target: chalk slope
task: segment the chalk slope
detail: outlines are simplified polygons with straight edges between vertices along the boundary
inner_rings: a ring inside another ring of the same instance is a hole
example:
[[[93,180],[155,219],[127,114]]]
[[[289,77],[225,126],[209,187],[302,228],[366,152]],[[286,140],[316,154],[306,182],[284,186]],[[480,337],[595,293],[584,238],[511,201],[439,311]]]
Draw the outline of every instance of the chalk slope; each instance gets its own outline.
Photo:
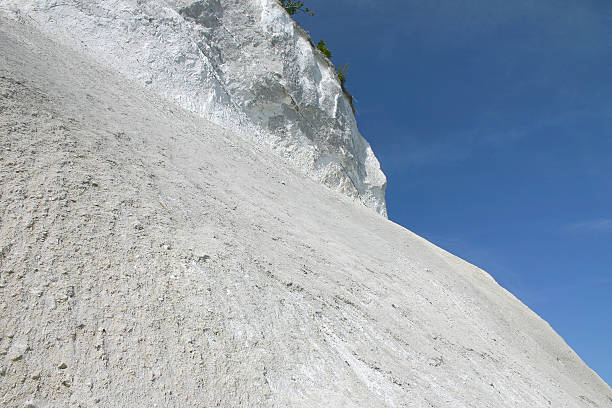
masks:
[[[0,3],[0,9],[24,19],[34,21],[42,30],[69,47],[87,55],[104,66],[193,112],[275,151],[286,163],[335,190],[360,201],[386,217],[385,194],[386,179],[370,146],[358,130],[348,97],[342,90],[333,65],[322,53],[314,48],[308,35],[289,16],[276,0],[148,0],[144,1],[118,0],[70,0],[61,2],[44,0],[6,0]]]
[[[0,406],[204,407],[612,407],[612,391],[547,324],[481,270],[444,251],[350,199],[311,180],[251,139],[220,127],[101,67],[98,63],[49,39],[29,23],[0,18]]]

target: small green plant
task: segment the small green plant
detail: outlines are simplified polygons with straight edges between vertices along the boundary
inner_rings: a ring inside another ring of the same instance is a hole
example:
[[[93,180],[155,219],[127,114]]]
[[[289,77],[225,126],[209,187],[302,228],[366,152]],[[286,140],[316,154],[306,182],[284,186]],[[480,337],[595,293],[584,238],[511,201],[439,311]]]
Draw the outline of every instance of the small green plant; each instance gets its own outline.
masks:
[[[320,51],[329,59],[333,58],[332,57],[332,54],[330,50],[327,48],[326,43],[322,40],[320,40],[316,48]]]
[[[348,64],[343,65],[345,66],[339,66],[337,69],[337,74],[343,88],[344,88],[344,85],[347,79],[348,71]]]
[[[303,5],[305,4],[301,1],[295,0],[279,0],[282,7],[286,10],[289,15],[296,15],[299,11],[309,15],[314,16],[314,12],[308,8]]]

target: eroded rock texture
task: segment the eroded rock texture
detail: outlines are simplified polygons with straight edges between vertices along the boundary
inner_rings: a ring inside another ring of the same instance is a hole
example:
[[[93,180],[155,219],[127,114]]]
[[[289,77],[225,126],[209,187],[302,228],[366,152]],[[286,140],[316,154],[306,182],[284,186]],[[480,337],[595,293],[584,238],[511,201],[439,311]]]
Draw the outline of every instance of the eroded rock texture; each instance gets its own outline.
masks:
[[[370,146],[359,132],[347,96],[343,93],[332,63],[313,47],[308,35],[291,19],[275,0],[145,0],[85,0],[6,0],[0,8],[29,20],[34,20],[41,29],[54,35],[56,39],[86,54],[107,67],[149,88],[184,107],[228,129],[271,147],[296,168],[343,194],[358,199],[381,214],[386,215],[384,196],[386,179]]]
[[[40,32],[28,16],[11,14],[13,21],[0,16],[0,407],[345,407],[612,408],[612,391],[543,321],[483,271],[451,255],[364,207],[308,178],[247,135],[225,129],[137,84]]]

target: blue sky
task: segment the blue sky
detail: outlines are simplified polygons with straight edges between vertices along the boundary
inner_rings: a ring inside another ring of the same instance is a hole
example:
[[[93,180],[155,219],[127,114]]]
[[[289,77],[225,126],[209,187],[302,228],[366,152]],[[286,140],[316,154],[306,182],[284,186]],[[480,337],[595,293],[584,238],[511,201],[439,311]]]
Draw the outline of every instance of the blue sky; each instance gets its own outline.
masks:
[[[608,0],[389,0],[376,2],[361,0],[303,0],[317,15],[296,17],[316,41],[325,40],[332,52],[335,65],[350,63],[347,88],[355,97],[359,128],[372,145],[388,178],[387,199],[390,219],[488,271],[495,279],[545,319],[608,384],[612,384],[612,175],[612,3]]]

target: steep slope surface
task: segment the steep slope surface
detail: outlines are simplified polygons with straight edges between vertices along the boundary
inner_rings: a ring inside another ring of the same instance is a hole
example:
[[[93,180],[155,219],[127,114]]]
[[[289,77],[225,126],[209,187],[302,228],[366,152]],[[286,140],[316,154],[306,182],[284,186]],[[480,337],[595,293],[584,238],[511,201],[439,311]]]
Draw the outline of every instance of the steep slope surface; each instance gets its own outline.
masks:
[[[153,407],[612,407],[612,392],[545,323],[486,274],[349,199],[306,178],[248,139],[219,127],[139,87],[36,32],[33,26],[0,18],[0,407],[142,406]]]
[[[73,48],[85,53],[104,65],[150,88],[155,92],[231,130],[270,147],[290,164],[334,189],[358,200],[386,216],[384,196],[386,179],[369,145],[358,131],[348,98],[343,92],[333,66],[312,44],[309,37],[287,14],[276,0],[148,0],[144,1],[116,0],[71,0],[61,1],[35,0],[6,0],[0,3],[0,10],[10,10],[23,18],[36,20],[42,28]]]

